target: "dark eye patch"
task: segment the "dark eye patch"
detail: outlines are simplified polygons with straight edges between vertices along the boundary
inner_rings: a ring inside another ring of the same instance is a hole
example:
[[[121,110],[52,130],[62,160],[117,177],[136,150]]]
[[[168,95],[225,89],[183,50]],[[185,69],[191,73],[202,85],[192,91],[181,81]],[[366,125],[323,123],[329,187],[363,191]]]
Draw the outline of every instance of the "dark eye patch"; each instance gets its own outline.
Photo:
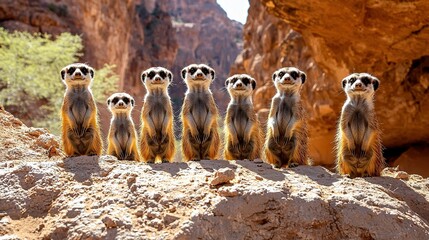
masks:
[[[281,78],[286,74],[284,73],[286,72],[282,71],[277,75]]]
[[[298,73],[294,71],[293,70],[290,74],[290,75],[293,79],[297,79],[298,77]]]
[[[250,83],[250,79],[246,77],[244,78],[243,78],[240,80],[244,83],[242,84],[248,85]]]
[[[189,71],[192,76],[197,70],[195,67],[191,67]]]
[[[148,74],[148,76],[150,79],[154,79],[152,78],[154,77],[156,73],[154,71],[150,71]]]
[[[74,67],[70,67],[67,71],[68,74],[71,75],[75,72],[76,68]]]
[[[167,75],[165,71],[161,71],[158,73],[161,78],[164,79],[165,79]]]
[[[83,75],[88,75],[86,74],[90,71],[85,67],[81,67],[79,68]]]
[[[202,67],[201,70],[206,76],[209,72],[209,71],[206,67]]]
[[[348,82],[351,84],[353,84],[357,79],[355,77],[351,77],[353,78],[350,78]]]
[[[117,97],[116,97],[112,99],[112,102],[114,105],[118,103],[119,102],[119,98]]]
[[[371,79],[370,79],[367,77],[362,77],[361,80],[366,87],[368,85],[371,84]]]
[[[130,100],[129,98],[125,97],[122,98],[123,101],[126,105],[129,104]]]
[[[234,77],[231,81],[231,83],[235,84],[236,81],[237,83],[238,78]]]

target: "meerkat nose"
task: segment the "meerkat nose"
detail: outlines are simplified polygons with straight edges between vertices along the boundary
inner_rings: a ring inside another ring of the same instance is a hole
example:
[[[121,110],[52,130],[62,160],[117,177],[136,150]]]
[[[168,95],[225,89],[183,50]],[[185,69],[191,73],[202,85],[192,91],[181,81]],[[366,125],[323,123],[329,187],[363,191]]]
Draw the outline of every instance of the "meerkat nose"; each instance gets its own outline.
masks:
[[[124,106],[124,103],[123,102],[119,102],[118,106],[119,105],[120,106]]]
[[[238,83],[237,86],[238,87],[242,87],[242,83]]]
[[[198,73],[197,76],[198,77],[203,77],[203,74],[202,73]]]
[[[82,76],[80,72],[76,72],[75,75],[76,76]]]
[[[360,88],[361,86],[362,88],[362,83],[356,83],[356,85],[355,86]]]

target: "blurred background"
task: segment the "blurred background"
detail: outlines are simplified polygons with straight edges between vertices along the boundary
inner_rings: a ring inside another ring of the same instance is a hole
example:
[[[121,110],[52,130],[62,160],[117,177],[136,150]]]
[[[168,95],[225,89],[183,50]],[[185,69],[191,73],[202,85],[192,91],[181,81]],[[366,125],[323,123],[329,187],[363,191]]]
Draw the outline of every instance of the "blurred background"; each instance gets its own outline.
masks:
[[[253,99],[261,121],[265,125],[271,98],[276,92],[271,80],[271,73],[282,66],[295,66],[306,72],[308,77],[301,94],[308,114],[310,131],[310,155],[316,163],[331,167],[334,162],[333,144],[337,120],[345,98],[340,81],[351,72],[369,72],[380,79],[381,85],[375,96],[375,107],[383,134],[384,154],[389,165],[414,173],[429,177],[429,14],[429,5],[425,0],[405,1],[381,0],[377,1],[255,0],[128,0],[121,1],[111,0],[86,1],[76,0],[1,0],[0,7],[0,102],[5,108],[30,126],[45,127],[55,134],[59,133],[59,109],[64,91],[59,74],[61,68],[72,62],[85,62],[97,69],[93,90],[99,105],[103,133],[107,132],[110,116],[105,105],[106,98],[113,92],[124,91],[133,95],[138,104],[133,113],[136,124],[140,124],[140,110],[145,91],[139,77],[141,71],[152,66],[163,66],[172,70],[174,77],[170,92],[177,119],[186,88],[180,76],[180,70],[190,63],[207,63],[216,70],[217,78],[211,87],[223,116],[229,99],[223,84],[228,75],[247,72],[259,82]],[[180,129],[179,121],[175,128]]]

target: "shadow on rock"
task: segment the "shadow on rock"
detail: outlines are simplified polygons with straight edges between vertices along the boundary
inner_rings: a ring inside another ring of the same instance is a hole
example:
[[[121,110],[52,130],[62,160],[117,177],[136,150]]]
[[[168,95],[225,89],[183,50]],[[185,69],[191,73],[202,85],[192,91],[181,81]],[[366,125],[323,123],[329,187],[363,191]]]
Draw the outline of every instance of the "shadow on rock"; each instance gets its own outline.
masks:
[[[218,170],[224,168],[236,169],[237,168],[236,166],[231,164],[228,160],[203,160],[199,161],[194,161],[195,163],[199,163],[200,166],[205,170],[210,172],[214,172],[214,170]]]
[[[99,174],[101,170],[99,163],[99,156],[79,156],[81,157],[76,157],[68,158],[64,159],[64,170],[68,172],[70,172],[74,174],[74,179],[79,182],[84,182],[89,180],[92,184],[91,176],[96,173]]]
[[[170,174],[172,176],[174,176],[183,169],[184,169],[188,168],[188,164],[183,162],[174,162],[170,163],[161,163],[159,164],[155,163],[151,163],[147,165],[153,170],[156,171],[163,171]]]
[[[385,192],[392,197],[402,201],[405,201],[410,208],[424,219],[429,222],[429,203],[426,198],[425,198],[419,193],[415,191],[404,182],[401,180],[386,176],[384,177],[364,178],[367,182],[378,185],[382,187],[384,192]]]
[[[276,181],[281,181],[285,180],[285,177],[284,173],[282,173],[280,169],[273,169],[273,167],[269,164],[261,162],[256,162],[245,160],[237,160],[236,163],[237,164],[255,173],[261,177],[269,180]]]
[[[327,186],[331,186],[336,182],[340,180],[341,176],[337,174],[333,173],[324,167],[320,166],[300,166],[296,168],[287,169],[290,171],[294,171],[295,173],[305,175],[314,181],[321,185]]]

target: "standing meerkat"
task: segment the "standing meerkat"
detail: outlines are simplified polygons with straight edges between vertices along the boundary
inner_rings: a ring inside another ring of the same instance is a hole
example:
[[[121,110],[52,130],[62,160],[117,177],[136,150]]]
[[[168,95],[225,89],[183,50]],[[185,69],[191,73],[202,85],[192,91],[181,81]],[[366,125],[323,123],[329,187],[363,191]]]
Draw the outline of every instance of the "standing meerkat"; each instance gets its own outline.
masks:
[[[168,92],[168,87],[173,79],[173,74],[168,70],[162,67],[152,67],[142,72],[141,76],[141,80],[147,91],[142,109],[141,119],[142,121],[140,141],[140,149],[142,157],[145,162],[152,163],[158,158],[163,162],[171,162],[175,152],[175,143],[173,123],[173,111],[171,101]]]
[[[246,159],[253,160],[260,157],[262,141],[262,134],[257,116],[253,106],[252,97],[253,92],[256,87],[256,80],[245,74],[236,74],[226,80],[225,85],[231,98],[231,100],[227,108],[224,127],[225,137],[225,149],[224,155],[227,160],[241,160]]]
[[[218,115],[218,110],[213,97],[212,93],[209,88],[215,77],[215,70],[204,64],[192,64],[181,70],[181,75],[188,88],[184,100],[181,113],[181,118],[183,123],[182,140],[182,151],[185,161],[193,160],[214,159],[218,158],[220,142],[220,138],[218,132],[218,125],[217,121]]]
[[[375,91],[378,89],[380,82],[377,78],[366,73],[353,73],[342,80],[342,86],[347,96],[347,100],[343,106],[337,132],[336,144],[337,156],[337,169],[340,174],[346,174],[352,177],[357,177],[380,176],[381,171],[384,167],[384,160],[382,155],[381,134],[375,114],[373,99]]]
[[[265,147],[265,154],[268,162],[276,167],[283,167],[281,166],[293,167],[307,164],[307,145],[308,139],[306,121],[303,108],[301,104],[300,93],[301,88],[306,79],[306,74],[298,69],[293,67],[285,67],[274,72],[272,76],[277,93],[273,98],[267,124],[267,133]]]
[[[102,151],[102,142],[98,123],[97,108],[90,88],[94,75],[94,69],[85,64],[81,63],[75,63],[67,66],[61,70],[61,77],[63,82],[66,86],[66,90],[61,108],[62,126],[62,136],[63,148],[67,156],[94,155],[100,155]]]
[[[107,154],[115,156],[120,160],[132,160],[139,161],[140,159],[139,153],[137,147],[137,135],[134,123],[131,116],[131,113],[135,105],[133,97],[126,93],[115,93],[108,98],[107,103],[108,107],[112,114],[112,117],[108,137],[108,145]]]

